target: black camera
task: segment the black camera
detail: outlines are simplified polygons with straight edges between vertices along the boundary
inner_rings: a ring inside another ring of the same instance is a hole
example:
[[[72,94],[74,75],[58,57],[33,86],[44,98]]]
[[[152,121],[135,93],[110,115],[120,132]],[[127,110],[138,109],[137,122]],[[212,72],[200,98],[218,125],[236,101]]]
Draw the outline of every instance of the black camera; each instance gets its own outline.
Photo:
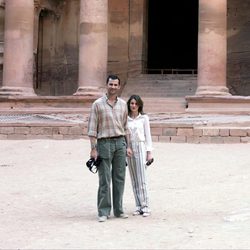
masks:
[[[93,173],[97,173],[99,168],[99,166],[101,162],[101,158],[98,156],[96,160],[94,158],[90,158],[86,163],[86,165],[91,172]]]
[[[150,160],[146,162],[147,167],[148,166],[152,164],[154,160],[154,158],[151,158]]]

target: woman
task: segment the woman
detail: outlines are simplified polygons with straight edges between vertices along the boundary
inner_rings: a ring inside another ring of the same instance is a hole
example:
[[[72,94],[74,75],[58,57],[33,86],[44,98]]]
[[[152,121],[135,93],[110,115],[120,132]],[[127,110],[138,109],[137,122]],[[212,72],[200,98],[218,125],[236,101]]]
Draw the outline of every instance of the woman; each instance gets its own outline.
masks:
[[[149,117],[143,113],[143,102],[139,95],[132,95],[129,99],[127,103],[128,109],[128,127],[130,131],[131,140],[131,146],[133,153],[132,157],[128,157],[128,163],[132,186],[136,204],[136,209],[133,215],[141,215],[144,217],[150,216],[150,212],[148,200],[148,196],[146,176],[146,163],[151,161],[152,163],[153,159],[151,152],[152,150],[152,142],[150,130]]]

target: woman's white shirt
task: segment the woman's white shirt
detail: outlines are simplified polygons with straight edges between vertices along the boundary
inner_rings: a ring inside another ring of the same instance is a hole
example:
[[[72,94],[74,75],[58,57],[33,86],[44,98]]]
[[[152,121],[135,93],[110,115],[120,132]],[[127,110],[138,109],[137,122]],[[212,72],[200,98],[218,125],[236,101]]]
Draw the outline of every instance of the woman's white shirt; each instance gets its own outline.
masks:
[[[139,114],[138,116],[134,118],[128,117],[128,126],[130,133],[130,139],[132,143],[135,142],[145,142],[146,151],[151,151],[153,150],[152,145],[152,141],[150,129],[149,117],[145,114]]]

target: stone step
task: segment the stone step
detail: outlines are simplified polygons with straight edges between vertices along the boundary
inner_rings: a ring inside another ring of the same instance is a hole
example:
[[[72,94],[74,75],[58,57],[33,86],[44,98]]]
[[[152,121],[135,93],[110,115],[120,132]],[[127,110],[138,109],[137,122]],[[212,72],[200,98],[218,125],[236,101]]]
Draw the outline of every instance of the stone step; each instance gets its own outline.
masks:
[[[162,87],[171,88],[175,88],[173,87],[180,88],[184,88],[188,86],[195,86],[196,88],[197,84],[196,81],[177,80],[174,81],[170,80],[164,80],[158,81],[160,80],[144,81],[133,81],[135,80],[128,82],[126,86],[125,84],[125,87],[129,86],[131,89],[131,87],[136,88],[150,88],[148,87],[155,88]]]
[[[138,83],[136,82],[145,83],[152,83],[150,82],[159,83],[171,83],[171,82],[175,83],[179,83],[179,84],[187,82],[195,82],[198,80],[194,79],[163,79],[159,78],[153,79],[147,78],[143,79],[139,78],[129,78],[128,81],[128,83],[133,82]]]
[[[85,113],[89,112],[91,105],[95,99],[100,96],[56,96],[58,97],[52,96],[36,96],[32,97],[14,96],[10,96],[8,97],[0,97],[0,114],[23,114],[27,113],[32,114],[42,114],[65,113]]]
[[[193,80],[197,80],[197,76],[195,73],[194,75],[190,74],[141,74],[134,77],[133,78],[138,80],[143,79],[147,80],[148,79],[182,79],[189,80],[187,79]]]
[[[184,113],[185,111],[186,106],[186,102],[185,98],[149,98],[145,97],[147,98],[143,98],[145,112],[156,113],[173,112]]]
[[[190,78],[182,79],[162,79],[160,75],[146,75],[130,78],[129,79],[122,92],[122,96],[126,98],[133,94],[137,94],[143,97],[181,97],[190,96],[194,95],[197,87],[197,79],[188,79]]]
[[[126,86],[132,87],[134,88],[138,87],[137,88],[153,87],[152,88],[164,87],[169,88],[177,87],[175,88],[184,88],[187,86],[197,86],[196,83],[197,82],[191,81],[178,80],[174,81],[171,80],[167,81],[160,81],[156,80],[158,81],[139,82],[141,81],[130,81]]]
[[[149,97],[159,97],[161,98],[166,97],[164,98],[171,97],[183,97],[193,95],[195,94],[195,90],[191,88],[185,90],[179,89],[181,90],[175,89],[174,91],[170,89],[170,90],[163,88],[162,89],[160,88],[156,90],[149,88],[143,89],[139,89],[135,88],[137,89],[131,89],[130,91],[126,91],[126,92],[122,94],[122,97],[127,98],[133,94],[137,94],[141,96],[142,98]]]
[[[172,143],[250,143],[250,120],[248,116],[220,116],[202,117],[201,115],[197,116],[191,116],[187,117],[186,114],[149,114],[153,141]],[[65,114],[63,115],[41,115],[30,117],[30,115],[13,118],[0,117],[1,118],[0,129],[0,140],[13,139],[58,139],[74,139],[87,138],[87,129],[88,115],[82,115]]]

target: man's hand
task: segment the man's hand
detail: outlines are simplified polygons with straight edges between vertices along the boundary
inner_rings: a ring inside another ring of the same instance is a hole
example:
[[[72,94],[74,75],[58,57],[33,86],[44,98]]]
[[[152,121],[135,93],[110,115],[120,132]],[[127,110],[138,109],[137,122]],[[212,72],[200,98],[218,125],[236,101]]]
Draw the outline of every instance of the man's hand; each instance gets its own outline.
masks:
[[[91,149],[90,153],[90,157],[95,159],[96,161],[98,154],[97,150],[98,149],[94,148],[92,149]]]
[[[92,136],[89,137],[91,146],[90,157],[95,159],[96,160],[98,155],[97,148],[97,138]]]

